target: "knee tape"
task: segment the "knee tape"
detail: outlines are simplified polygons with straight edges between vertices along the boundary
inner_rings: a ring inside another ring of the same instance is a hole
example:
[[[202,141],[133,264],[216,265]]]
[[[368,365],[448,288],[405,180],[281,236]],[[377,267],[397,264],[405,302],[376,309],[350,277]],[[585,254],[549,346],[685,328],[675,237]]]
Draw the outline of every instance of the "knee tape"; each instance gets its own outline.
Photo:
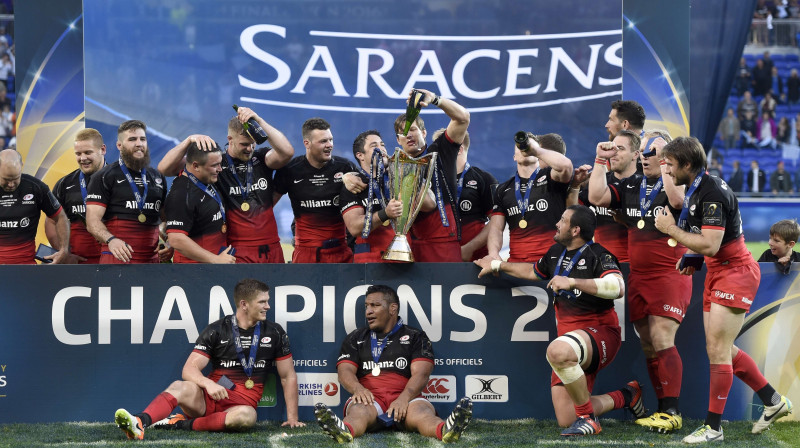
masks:
[[[581,336],[574,332],[569,332],[555,339],[569,345],[574,350],[578,360],[577,364],[573,366],[565,368],[558,368],[553,365],[548,357],[548,360],[555,373],[564,384],[569,384],[579,379],[584,373],[582,367],[585,362],[588,362],[587,353],[588,355],[588,349],[585,342]]]

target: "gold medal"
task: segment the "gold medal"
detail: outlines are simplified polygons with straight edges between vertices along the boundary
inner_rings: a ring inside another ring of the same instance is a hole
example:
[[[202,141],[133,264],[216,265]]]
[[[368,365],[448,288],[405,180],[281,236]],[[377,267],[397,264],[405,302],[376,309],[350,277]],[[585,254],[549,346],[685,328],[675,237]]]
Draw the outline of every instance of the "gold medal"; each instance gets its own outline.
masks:
[[[253,388],[255,384],[253,380],[249,378],[245,381],[245,387],[248,389],[253,389]]]
[[[138,216],[138,221],[141,223],[145,223],[146,219],[146,217],[144,213],[140,213]]]
[[[385,226],[389,226],[391,222],[391,220],[387,220],[381,223],[383,224],[381,225]]]
[[[249,211],[250,207],[249,203],[247,202],[243,202],[241,205],[241,210],[245,212]]]
[[[521,219],[519,222],[518,227],[522,229],[525,229],[527,226],[527,222],[525,219]]]
[[[221,229],[221,233],[226,233],[227,229],[227,228],[226,224],[222,224]]]
[[[638,229],[643,229],[645,226],[645,221],[642,219],[640,219],[637,224]]]
[[[676,247],[677,245],[677,241],[673,238],[669,238],[668,243],[669,246],[672,247]]]
[[[373,368],[371,373],[373,377],[374,376],[379,376],[381,371],[380,367],[377,366]]]

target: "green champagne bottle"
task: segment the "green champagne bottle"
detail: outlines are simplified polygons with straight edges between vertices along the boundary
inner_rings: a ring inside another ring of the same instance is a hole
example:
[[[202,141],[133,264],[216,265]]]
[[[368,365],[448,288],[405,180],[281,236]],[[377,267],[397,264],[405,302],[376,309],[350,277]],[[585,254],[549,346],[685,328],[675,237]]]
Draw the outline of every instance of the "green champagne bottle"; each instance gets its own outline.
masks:
[[[421,110],[420,102],[424,99],[425,95],[424,93],[415,89],[416,90],[412,90],[411,98],[408,104],[406,111],[406,120],[403,135],[407,136],[411,126],[419,115]]]
[[[250,118],[247,122],[243,123],[242,124],[245,131],[258,145],[262,144],[269,138],[264,130],[254,118]],[[238,107],[235,103],[233,106],[234,110],[238,112]]]

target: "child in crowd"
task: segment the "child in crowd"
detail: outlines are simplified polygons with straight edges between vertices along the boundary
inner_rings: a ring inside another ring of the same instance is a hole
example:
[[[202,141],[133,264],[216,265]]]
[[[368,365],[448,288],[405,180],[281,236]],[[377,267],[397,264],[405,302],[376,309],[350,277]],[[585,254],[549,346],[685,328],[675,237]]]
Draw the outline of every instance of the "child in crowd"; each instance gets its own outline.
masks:
[[[784,273],[788,273],[792,262],[796,262],[800,261],[800,253],[792,250],[800,236],[800,226],[796,220],[785,219],[777,222],[771,226],[770,230],[769,245],[770,248],[764,252],[758,260],[758,262],[775,262],[779,269]]]

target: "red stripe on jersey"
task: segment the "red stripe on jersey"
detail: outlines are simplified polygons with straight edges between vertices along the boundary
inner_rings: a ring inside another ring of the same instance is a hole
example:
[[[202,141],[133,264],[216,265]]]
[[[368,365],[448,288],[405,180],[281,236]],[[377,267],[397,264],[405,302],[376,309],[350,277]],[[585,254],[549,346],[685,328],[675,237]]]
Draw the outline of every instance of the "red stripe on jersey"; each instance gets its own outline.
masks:
[[[434,364],[434,362],[432,359],[428,358],[415,358],[413,360],[412,358],[412,363],[414,362],[421,361],[430,362],[428,363]]]
[[[59,207],[59,208],[56,212],[51,215],[47,215],[48,217],[53,218],[53,217],[58,215],[63,209],[63,207]]]
[[[621,276],[622,276],[621,272],[618,270],[609,270],[604,272],[603,272],[600,277],[601,278],[602,278],[609,274],[617,274]]]
[[[291,358],[292,356],[292,354],[288,354],[288,355],[283,356],[275,359],[275,361],[279,361]]]
[[[610,189],[611,194],[613,194],[616,201],[619,202],[620,200],[620,196],[619,192],[614,185],[608,185],[609,191]]]
[[[724,231],[725,229],[725,227],[721,226],[711,226],[705,225],[701,227],[701,229],[705,229],[718,230]]]
[[[211,359],[211,355],[208,354],[202,351],[196,349],[191,352],[196,353],[197,353],[207,358]]]
[[[86,203],[87,207],[89,205],[95,205],[100,206],[104,208],[108,207],[107,206],[106,204],[101,202],[87,201]]]
[[[180,233],[188,236],[188,232],[178,229],[169,229],[165,231],[167,234],[174,233]]]
[[[337,367],[341,364],[343,363],[347,363],[351,364],[356,367],[358,367],[358,364],[355,362],[351,360],[347,359],[340,360],[342,361],[337,362]]]

